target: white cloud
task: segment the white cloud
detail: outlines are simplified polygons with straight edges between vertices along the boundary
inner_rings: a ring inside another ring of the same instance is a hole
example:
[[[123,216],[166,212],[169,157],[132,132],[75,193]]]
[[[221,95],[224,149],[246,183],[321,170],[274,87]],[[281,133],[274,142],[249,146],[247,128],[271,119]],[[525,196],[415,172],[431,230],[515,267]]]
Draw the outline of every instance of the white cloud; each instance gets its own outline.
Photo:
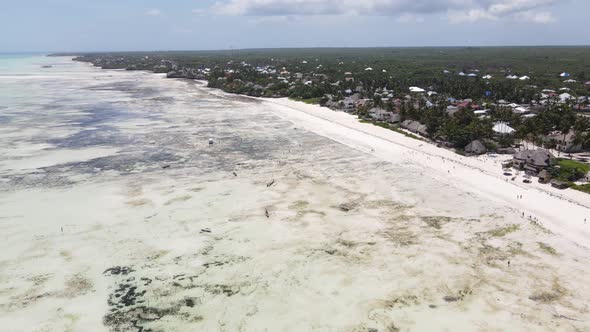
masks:
[[[220,0],[211,8],[214,13],[225,15],[238,15],[268,17],[276,17],[324,15],[385,16],[396,16],[398,22],[420,22],[424,15],[436,13],[445,13],[450,21],[454,23],[474,22],[484,20],[496,20],[506,18],[517,18],[531,22],[542,23],[548,23],[555,20],[551,14],[545,11],[541,12],[535,10],[545,8],[559,1],[557,0]]]
[[[488,11],[479,9],[474,9],[466,11],[450,11],[448,14],[448,18],[451,23],[471,23],[484,20],[496,20],[499,18],[491,14]]]
[[[145,11],[147,12],[144,13],[148,16],[159,16],[161,15],[161,11],[159,9],[155,8]]]
[[[526,11],[515,14],[515,18],[519,20],[528,22],[532,23],[543,24],[547,24],[556,22],[557,20],[552,13],[548,12],[542,12]]]
[[[391,15],[397,13],[401,14],[405,12],[435,12],[445,7],[470,0],[355,0],[224,0],[214,4],[213,9],[219,13],[229,15],[256,15],[260,16],[301,15]]]
[[[527,11],[537,8],[550,5],[558,1],[552,0],[504,0],[502,1],[496,1],[491,5],[489,7],[488,11],[492,14],[497,15],[501,15],[514,13],[518,12]]]

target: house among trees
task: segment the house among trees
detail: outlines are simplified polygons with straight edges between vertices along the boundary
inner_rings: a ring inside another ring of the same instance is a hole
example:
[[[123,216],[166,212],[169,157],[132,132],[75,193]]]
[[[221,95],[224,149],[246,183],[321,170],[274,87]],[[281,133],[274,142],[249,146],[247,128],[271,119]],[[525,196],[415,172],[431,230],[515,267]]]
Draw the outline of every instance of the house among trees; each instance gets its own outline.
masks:
[[[569,153],[576,153],[582,151],[582,145],[576,142],[576,135],[574,131],[570,130],[565,136],[562,132],[558,131],[553,132],[546,136],[546,141],[551,144],[555,144],[555,149],[562,152]]]
[[[497,121],[499,122],[495,122],[493,127],[492,130],[496,133],[500,135],[509,135],[515,132],[515,129],[509,126],[507,122],[501,121]]]
[[[552,166],[556,164],[557,160],[550,152],[544,149],[538,149],[536,150],[525,150],[517,152],[514,156],[513,161],[513,166],[518,169],[523,170],[530,175],[538,176],[540,172],[547,169]]]
[[[417,121],[410,120],[406,120],[401,123],[401,127],[410,131],[414,133],[416,133],[426,137],[428,134],[427,127],[419,122]]]
[[[353,94],[353,95],[345,97],[342,101],[343,110],[350,113],[354,112],[356,109],[356,104],[360,98],[360,94]]]
[[[387,121],[390,117],[390,113],[393,113],[385,110],[381,108],[375,107],[368,111],[370,117],[378,121]]]

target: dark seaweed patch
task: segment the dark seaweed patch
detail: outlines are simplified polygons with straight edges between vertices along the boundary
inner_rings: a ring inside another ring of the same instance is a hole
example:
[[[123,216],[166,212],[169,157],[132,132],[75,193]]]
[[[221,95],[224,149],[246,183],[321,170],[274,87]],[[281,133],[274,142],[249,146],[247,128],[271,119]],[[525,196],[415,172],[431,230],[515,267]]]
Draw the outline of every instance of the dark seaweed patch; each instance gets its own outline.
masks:
[[[136,141],[130,136],[121,134],[112,127],[106,126],[100,126],[94,129],[86,129],[64,138],[49,140],[48,142],[60,148],[79,148],[95,146],[123,146],[130,145]]]
[[[110,308],[108,313],[103,318],[103,322],[111,331],[120,332],[126,332],[131,331],[142,332],[151,331],[151,329],[145,327],[146,323],[159,320],[166,316],[175,316],[195,322],[202,320],[203,316],[193,315],[185,311],[181,312],[181,308],[196,308],[201,302],[199,298],[187,297],[183,299],[161,307],[148,306],[145,299],[148,289],[144,289],[152,283],[152,279],[147,277],[137,277],[132,274],[138,273],[132,268],[124,266],[115,266],[104,271],[104,275],[115,277],[123,281],[118,283],[114,291],[110,294],[107,302]],[[221,287],[219,292],[228,295],[228,288]],[[181,275],[176,275],[173,279],[183,279]],[[161,279],[156,276],[156,280],[165,281],[167,278]]]
[[[103,273],[103,274],[108,275],[127,275],[134,271],[131,267],[123,266],[116,266],[105,270]]]

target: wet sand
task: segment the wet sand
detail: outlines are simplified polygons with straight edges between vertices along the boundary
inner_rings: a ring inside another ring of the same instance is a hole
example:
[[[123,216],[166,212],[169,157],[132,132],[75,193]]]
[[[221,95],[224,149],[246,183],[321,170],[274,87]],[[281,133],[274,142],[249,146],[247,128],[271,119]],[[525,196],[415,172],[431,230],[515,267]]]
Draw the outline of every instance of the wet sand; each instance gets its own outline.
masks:
[[[0,253],[0,325],[11,331],[427,331],[450,330],[480,331],[581,330],[588,329],[590,291],[585,285],[589,252],[584,234],[570,237],[572,226],[562,233],[555,226],[568,211],[547,212],[543,226],[521,217],[521,209],[539,210],[529,200],[514,204],[484,187],[497,184],[484,173],[464,173],[465,183],[436,170],[439,161],[418,149],[408,150],[406,141],[377,143],[337,123],[305,117],[298,108],[230,96],[185,81],[165,80],[160,76],[135,72],[102,71],[74,63],[75,71],[58,83],[69,88],[68,101],[59,94],[48,94],[32,104],[45,107],[8,109],[10,116],[0,127],[0,229],[4,235]]]

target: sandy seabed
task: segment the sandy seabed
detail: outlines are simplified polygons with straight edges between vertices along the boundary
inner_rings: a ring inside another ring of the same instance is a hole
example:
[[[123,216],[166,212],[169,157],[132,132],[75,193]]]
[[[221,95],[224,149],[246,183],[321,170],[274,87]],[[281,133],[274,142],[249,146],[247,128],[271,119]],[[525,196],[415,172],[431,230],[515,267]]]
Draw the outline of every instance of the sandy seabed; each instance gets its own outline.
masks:
[[[508,181],[502,176],[500,156],[467,158],[384,129],[360,123],[350,115],[286,100],[260,100],[227,95],[194,82],[164,79],[160,76],[137,72],[103,71],[69,61],[59,78],[30,77],[37,89],[67,88],[67,93],[48,92],[38,99],[0,109],[0,176],[0,331],[513,331],[581,331],[590,330],[589,248],[590,196],[570,190],[558,191],[542,185]],[[32,83],[21,78],[10,82],[15,85]]]

